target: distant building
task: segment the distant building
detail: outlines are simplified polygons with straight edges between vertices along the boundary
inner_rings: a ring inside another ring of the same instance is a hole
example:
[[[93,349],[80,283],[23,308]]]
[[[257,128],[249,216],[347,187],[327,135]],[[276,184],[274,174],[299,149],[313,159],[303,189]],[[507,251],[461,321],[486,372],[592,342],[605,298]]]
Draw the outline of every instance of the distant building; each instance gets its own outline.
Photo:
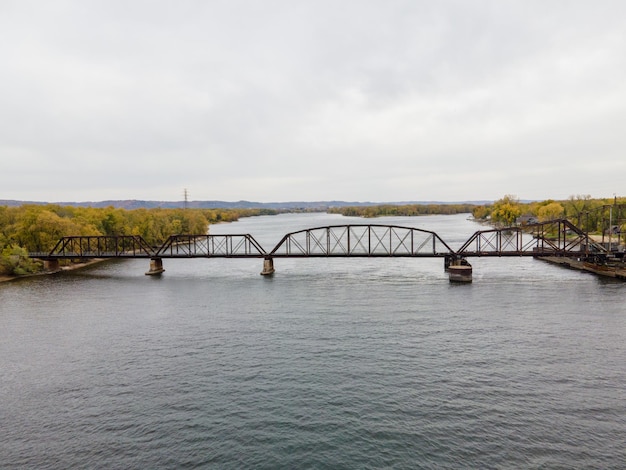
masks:
[[[526,214],[521,216],[516,219],[516,224],[521,225],[535,224],[539,222],[538,218],[535,216],[531,214]]]

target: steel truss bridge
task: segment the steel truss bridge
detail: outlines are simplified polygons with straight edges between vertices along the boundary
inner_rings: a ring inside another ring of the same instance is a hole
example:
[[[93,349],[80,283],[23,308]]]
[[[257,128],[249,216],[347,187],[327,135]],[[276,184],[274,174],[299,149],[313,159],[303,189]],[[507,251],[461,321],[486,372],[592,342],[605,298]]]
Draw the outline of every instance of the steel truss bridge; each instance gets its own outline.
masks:
[[[390,225],[368,224],[337,225],[311,228],[286,234],[271,251],[266,251],[250,234],[202,235],[172,235],[160,246],[150,246],[141,236],[69,236],[61,238],[50,252],[29,253],[31,258],[39,258],[58,267],[58,260],[67,259],[78,260],[116,258],[145,258],[151,260],[151,268],[147,274],[156,274],[163,271],[162,259],[172,258],[264,258],[264,268],[262,274],[270,274],[274,272],[273,262],[274,258],[351,257],[389,257],[444,258],[446,269],[452,264],[466,263],[466,258],[478,257],[531,256],[573,257],[580,258],[605,256],[609,253],[603,246],[594,242],[587,234],[564,218],[541,223],[476,231],[456,251],[436,233],[418,228]]]

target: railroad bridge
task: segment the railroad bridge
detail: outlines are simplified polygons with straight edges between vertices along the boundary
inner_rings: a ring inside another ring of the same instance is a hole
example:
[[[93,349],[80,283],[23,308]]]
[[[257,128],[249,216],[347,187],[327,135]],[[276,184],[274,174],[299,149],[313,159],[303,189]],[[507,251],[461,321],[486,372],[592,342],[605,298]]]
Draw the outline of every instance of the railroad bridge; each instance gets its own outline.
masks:
[[[375,224],[345,224],[310,228],[285,234],[272,250],[267,251],[249,234],[200,235],[186,234],[172,235],[160,246],[150,246],[141,236],[69,236],[61,238],[50,252],[30,253],[30,257],[44,260],[49,270],[58,269],[60,259],[77,260],[115,258],[150,258],[150,270],[145,274],[159,274],[163,272],[163,259],[174,258],[263,258],[263,275],[274,274],[274,259],[291,258],[334,257],[370,258],[381,257],[444,258],[444,268],[449,271],[451,280],[471,281],[471,266],[467,259],[473,257],[493,257],[518,256],[579,258],[603,256],[609,254],[603,246],[592,241],[587,234],[565,219],[559,219],[548,222],[476,231],[456,251],[435,232],[411,227]]]

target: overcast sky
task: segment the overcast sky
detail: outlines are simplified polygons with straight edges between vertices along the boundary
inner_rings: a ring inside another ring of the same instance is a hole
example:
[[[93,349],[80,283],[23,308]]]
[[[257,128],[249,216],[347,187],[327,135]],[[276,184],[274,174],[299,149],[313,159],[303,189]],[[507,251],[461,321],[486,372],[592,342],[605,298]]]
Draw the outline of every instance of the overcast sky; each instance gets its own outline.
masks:
[[[0,0],[0,199],[55,201],[95,201],[113,199],[182,200],[185,187],[191,200],[314,201],[336,199],[352,201],[450,201],[496,199],[510,193],[522,199],[565,199],[578,193],[602,197],[626,196],[626,1],[493,0],[175,0]]]

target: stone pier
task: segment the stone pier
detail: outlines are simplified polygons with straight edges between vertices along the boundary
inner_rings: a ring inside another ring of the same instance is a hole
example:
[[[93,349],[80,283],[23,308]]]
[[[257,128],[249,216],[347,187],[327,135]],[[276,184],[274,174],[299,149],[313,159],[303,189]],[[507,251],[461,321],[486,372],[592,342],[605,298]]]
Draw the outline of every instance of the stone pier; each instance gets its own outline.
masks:
[[[260,274],[264,276],[268,276],[273,274],[275,271],[273,262],[273,258],[269,257],[264,259],[262,272]]]
[[[162,274],[165,270],[163,267],[162,259],[160,258],[152,258],[150,262],[150,267],[149,271],[144,274],[148,275],[152,275],[150,276],[158,275]]]
[[[456,260],[452,260],[449,265],[446,266],[446,270],[449,275],[449,281],[455,283],[472,283],[472,272],[473,270],[471,264],[465,259],[458,259]]]
[[[57,259],[47,259],[43,260],[44,270],[48,272],[56,272],[60,270],[59,260]]]

